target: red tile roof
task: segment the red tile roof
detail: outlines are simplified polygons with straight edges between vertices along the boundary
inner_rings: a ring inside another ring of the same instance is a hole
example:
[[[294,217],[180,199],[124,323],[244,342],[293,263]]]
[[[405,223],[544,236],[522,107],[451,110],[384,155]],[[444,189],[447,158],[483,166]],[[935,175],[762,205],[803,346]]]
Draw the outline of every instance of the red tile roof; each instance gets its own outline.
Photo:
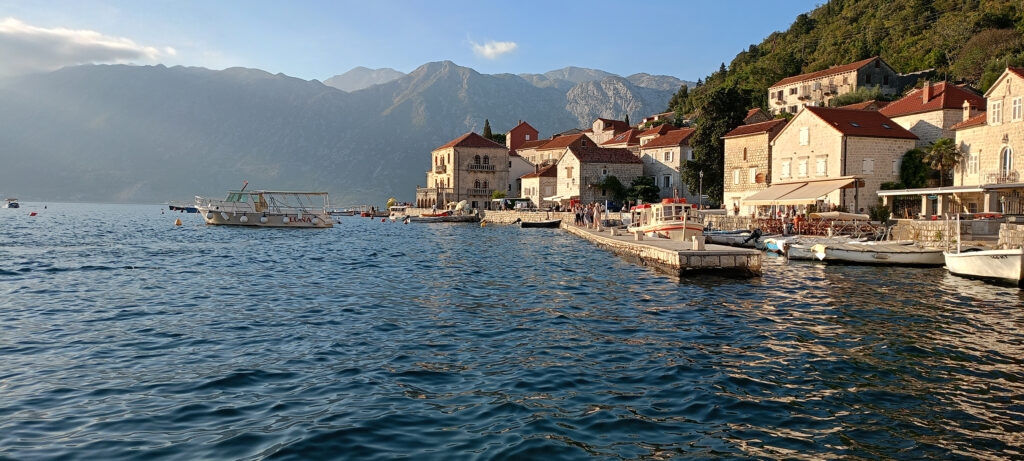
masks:
[[[541,168],[537,171],[526,174],[520,177],[524,179],[528,178],[543,177],[557,177],[557,164],[551,164]]]
[[[539,150],[556,149],[561,149],[569,146],[586,137],[584,134],[575,134],[571,135],[559,136],[547,141],[544,145],[535,148]]]
[[[642,148],[670,147],[677,146],[684,144],[688,144],[689,139],[696,130],[689,128],[680,128],[669,132],[650,141],[642,146]]]
[[[840,108],[847,109],[866,110],[878,110],[887,106],[891,103],[887,101],[870,100],[837,107]],[[875,107],[878,109],[871,109],[871,107]]]
[[[578,158],[581,163],[608,163],[631,164],[637,164],[642,163],[639,157],[633,154],[629,149],[623,148],[580,147],[576,146],[570,146],[569,151]]]
[[[982,112],[982,113],[963,121],[956,124],[951,127],[951,129],[955,130],[977,126],[985,125],[987,121],[986,112]]]
[[[537,132],[537,130],[526,122],[522,121],[520,121],[515,127],[510,130],[509,131],[509,132],[516,131],[522,129],[528,129],[533,132]]]
[[[437,150],[454,147],[497,147],[505,150],[506,146],[499,144],[473,132],[469,132],[433,150]]]
[[[877,111],[819,107],[808,106],[803,109],[815,115],[845,135],[851,136],[866,137],[913,139],[919,139],[916,135],[905,129]]]
[[[891,117],[938,110],[949,109],[961,110],[965,101],[969,102],[971,106],[978,108],[985,107],[986,103],[983,97],[967,89],[943,82],[930,86],[931,97],[925,102],[923,96],[924,88],[917,88],[902,98],[881,109],[880,112],[887,117]]]
[[[605,122],[606,127],[604,131],[611,129],[616,132],[625,131],[630,129],[630,125],[626,124],[626,122],[620,120],[616,120],[603,118],[597,118]]]
[[[636,145],[640,144],[639,137],[640,130],[633,128],[616,135],[611,139],[601,144],[602,146],[606,146],[622,144],[628,145]]]
[[[853,71],[862,68],[880,57],[874,57],[848,64],[837,66],[822,70],[784,78],[771,86],[770,88],[786,85],[806,80],[819,78],[831,75]]]
[[[776,119],[768,121],[744,125],[741,125],[727,133],[722,137],[725,138],[748,135],[767,132],[769,133],[769,139],[773,138],[788,121],[785,119]]]
[[[1008,67],[1007,70],[1015,74],[1020,77],[1024,78],[1024,68],[1010,67]]]
[[[644,131],[639,134],[640,137],[655,135],[663,135],[670,131],[675,129],[672,125],[662,124]]]

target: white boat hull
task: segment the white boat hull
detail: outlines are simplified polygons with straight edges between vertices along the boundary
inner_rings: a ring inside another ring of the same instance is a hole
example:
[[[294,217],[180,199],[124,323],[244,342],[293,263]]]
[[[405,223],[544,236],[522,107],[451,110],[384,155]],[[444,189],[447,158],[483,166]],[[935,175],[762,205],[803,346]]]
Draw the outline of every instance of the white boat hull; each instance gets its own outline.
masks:
[[[207,225],[223,225],[257,227],[317,228],[333,228],[333,221],[328,214],[310,213],[290,213],[236,212],[223,212],[204,207],[196,207]]]
[[[812,247],[813,256],[818,259],[831,262],[859,264],[918,266],[942,266],[945,262],[942,250],[936,249],[912,248],[907,246],[880,244],[848,244],[832,246],[820,244]]]
[[[1024,249],[1014,249],[1012,250],[998,250],[976,251],[957,253],[944,253],[946,267],[952,274],[998,280],[1020,285],[1024,274]]]

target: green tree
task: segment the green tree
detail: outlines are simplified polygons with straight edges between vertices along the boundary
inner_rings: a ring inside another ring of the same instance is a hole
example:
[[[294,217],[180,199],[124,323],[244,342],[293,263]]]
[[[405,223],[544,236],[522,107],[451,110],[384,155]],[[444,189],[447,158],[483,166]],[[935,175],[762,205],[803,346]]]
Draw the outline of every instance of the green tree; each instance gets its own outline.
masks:
[[[626,125],[630,125],[630,121],[629,116],[627,113],[624,118],[624,121]]]
[[[625,187],[617,177],[613,175],[609,175],[605,179],[599,186],[610,194],[615,202],[621,202],[626,199],[627,191]]]
[[[846,93],[835,98],[830,101],[829,106],[836,107],[868,101],[884,99],[880,86],[877,85],[873,87],[861,87],[851,92]]]
[[[900,182],[906,188],[919,188],[926,187],[929,174],[929,167],[923,160],[925,153],[922,149],[915,148],[906,152],[902,158],[900,168]]]
[[[690,191],[698,191],[701,181],[700,172],[703,172],[703,191],[712,202],[721,203],[723,191],[724,159],[724,142],[722,138],[727,132],[742,124],[747,111],[746,98],[737,88],[730,86],[717,88],[709,94],[706,102],[698,108],[699,116],[694,125],[695,130],[690,142],[695,160],[686,162],[682,171],[682,178]]]
[[[626,193],[626,199],[634,202],[638,200],[649,203],[657,202],[660,198],[660,188],[657,186],[653,177],[645,176],[641,176],[636,178],[632,181],[631,186]]]
[[[491,196],[492,199],[501,199],[506,197],[507,196],[505,192],[500,190],[494,190]]]
[[[485,119],[485,124],[483,130],[482,136],[488,139],[492,139],[493,135],[488,119]]]
[[[963,158],[963,155],[953,139],[947,138],[939,138],[931,147],[922,159],[926,162],[934,169],[939,170],[940,174],[940,187],[944,186],[947,171],[951,171],[954,167],[960,164]]]

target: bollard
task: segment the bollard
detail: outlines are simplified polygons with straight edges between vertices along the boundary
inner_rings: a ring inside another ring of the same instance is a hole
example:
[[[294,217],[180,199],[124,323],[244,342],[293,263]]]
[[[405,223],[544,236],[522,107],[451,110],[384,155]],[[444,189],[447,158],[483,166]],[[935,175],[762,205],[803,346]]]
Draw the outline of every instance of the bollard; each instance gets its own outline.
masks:
[[[634,232],[634,240],[638,241],[642,241],[643,239],[643,233],[638,231],[639,232]]]
[[[704,243],[705,244],[703,236],[697,237],[699,236],[692,236],[692,241],[691,250],[698,251],[704,251],[705,249]]]
[[[611,228],[613,229],[610,229],[610,235],[614,237],[615,236],[617,235],[617,230],[615,228]]]

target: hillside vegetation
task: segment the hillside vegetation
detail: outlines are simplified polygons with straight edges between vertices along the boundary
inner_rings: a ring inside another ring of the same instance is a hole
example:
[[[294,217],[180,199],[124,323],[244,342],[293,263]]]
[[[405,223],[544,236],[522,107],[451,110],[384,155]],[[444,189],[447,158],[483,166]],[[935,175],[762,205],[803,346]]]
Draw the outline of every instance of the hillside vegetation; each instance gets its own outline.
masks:
[[[679,113],[722,113],[721,107],[710,109],[709,104],[767,108],[767,88],[782,78],[877,56],[881,57],[898,72],[906,73],[935,68],[934,78],[966,83],[981,91],[987,90],[1006,66],[1024,66],[1024,5],[1018,0],[832,0],[808,13],[798,15],[788,30],[771,34],[762,41],[737,54],[733,60],[697,83],[695,87],[682,89],[669,101],[669,108]],[[719,173],[721,166],[721,141],[711,141],[723,134],[721,124],[708,123],[719,128],[705,137],[713,144],[694,146],[697,162],[693,167]],[[720,186],[713,184],[710,190],[720,192]],[[740,99],[737,104],[724,95]],[[705,176],[704,187],[708,191],[708,182]]]

